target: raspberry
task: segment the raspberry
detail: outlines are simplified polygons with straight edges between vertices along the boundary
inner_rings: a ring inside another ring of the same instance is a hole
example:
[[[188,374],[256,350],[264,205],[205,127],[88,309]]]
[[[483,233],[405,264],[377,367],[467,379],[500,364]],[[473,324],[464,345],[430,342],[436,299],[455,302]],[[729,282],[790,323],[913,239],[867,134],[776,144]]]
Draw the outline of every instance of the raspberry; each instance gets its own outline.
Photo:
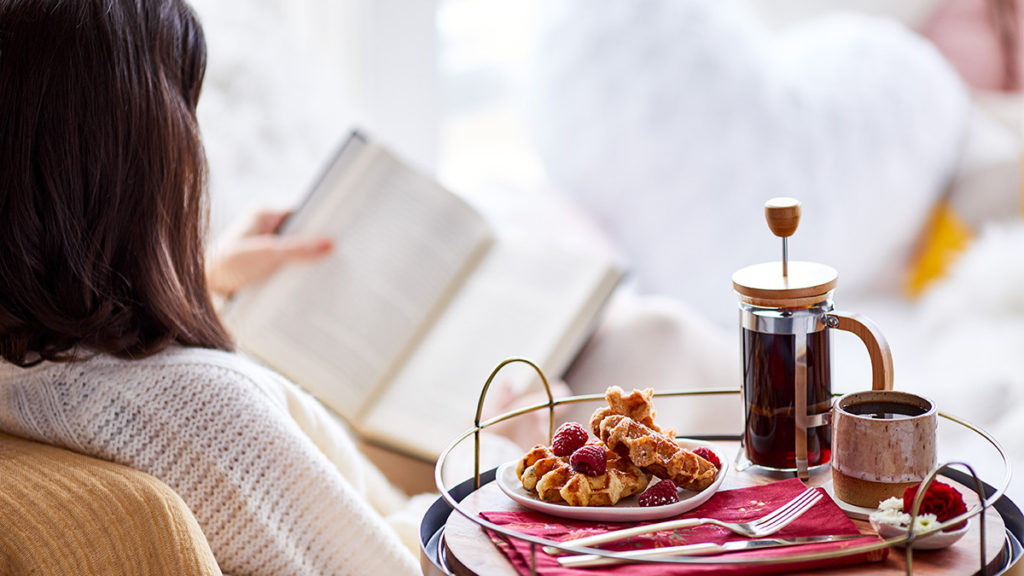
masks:
[[[658,506],[674,503],[679,501],[677,488],[671,480],[664,479],[648,487],[638,498],[639,505],[643,507]]]
[[[568,422],[561,425],[556,431],[552,441],[552,450],[556,456],[569,456],[585,444],[588,439],[588,433],[581,425],[575,422]]]
[[[715,453],[706,447],[699,447],[692,452],[713,464],[717,468],[721,469],[721,463],[719,459]]]
[[[570,458],[570,463],[573,469],[579,473],[590,476],[596,476],[604,474],[606,470],[607,456],[604,448],[598,445],[584,445],[574,452]]]

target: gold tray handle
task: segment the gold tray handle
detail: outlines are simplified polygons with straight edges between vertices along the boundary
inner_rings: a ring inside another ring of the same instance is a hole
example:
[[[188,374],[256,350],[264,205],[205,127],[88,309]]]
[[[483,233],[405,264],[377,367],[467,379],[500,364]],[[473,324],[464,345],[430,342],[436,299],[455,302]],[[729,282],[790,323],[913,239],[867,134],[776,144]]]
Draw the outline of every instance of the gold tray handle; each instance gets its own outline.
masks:
[[[555,403],[548,380],[542,370],[533,362],[525,358],[517,357],[512,357],[504,360],[497,365],[490,374],[485,383],[480,395],[474,421],[474,485],[475,489],[480,489],[480,441],[481,423],[484,404],[489,388],[496,376],[505,366],[515,363],[524,363],[531,367],[539,376],[543,384],[548,399],[549,421],[549,441],[553,437],[555,418],[554,411]],[[536,406],[531,406],[507,414],[505,418],[510,418],[519,414],[535,410]]]
[[[986,551],[986,526],[985,511],[988,507],[982,482],[972,466],[964,462],[947,462],[932,470],[919,486],[910,513],[911,518],[906,536],[906,544],[905,548],[906,558],[906,572],[908,576],[912,574],[913,543],[917,536],[914,532],[915,524],[920,508],[927,490],[940,473],[955,466],[964,467],[974,480],[974,489],[978,496],[981,510],[979,514],[980,530],[980,570],[977,574],[985,574],[987,567],[985,555]],[[954,525],[962,521],[967,522],[973,513],[970,509],[959,516],[947,520],[939,525],[937,529],[941,530]]]

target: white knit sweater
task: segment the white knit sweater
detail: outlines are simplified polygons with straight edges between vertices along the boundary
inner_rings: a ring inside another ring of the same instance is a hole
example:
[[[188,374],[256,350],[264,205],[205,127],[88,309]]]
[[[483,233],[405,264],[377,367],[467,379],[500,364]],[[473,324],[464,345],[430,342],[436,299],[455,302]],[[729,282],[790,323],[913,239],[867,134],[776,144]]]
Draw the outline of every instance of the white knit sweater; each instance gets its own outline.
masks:
[[[175,347],[150,358],[129,361],[95,354],[73,363],[47,363],[25,370],[0,361],[0,430],[133,467],[163,480],[181,496],[195,514],[223,571],[234,576],[257,575],[418,574],[417,562],[388,519],[408,528],[407,502],[356,449],[346,428],[315,400],[282,377],[238,355],[216,351]]]

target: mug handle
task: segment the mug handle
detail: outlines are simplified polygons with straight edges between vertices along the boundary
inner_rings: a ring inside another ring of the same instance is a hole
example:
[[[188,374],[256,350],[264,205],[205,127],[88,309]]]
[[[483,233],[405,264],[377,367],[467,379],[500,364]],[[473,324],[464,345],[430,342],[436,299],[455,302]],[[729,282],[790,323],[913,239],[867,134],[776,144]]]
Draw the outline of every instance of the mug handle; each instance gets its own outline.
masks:
[[[832,312],[826,316],[827,325],[832,328],[853,333],[864,343],[868,350],[872,369],[872,390],[893,390],[893,362],[890,347],[876,324],[860,314],[843,312]]]

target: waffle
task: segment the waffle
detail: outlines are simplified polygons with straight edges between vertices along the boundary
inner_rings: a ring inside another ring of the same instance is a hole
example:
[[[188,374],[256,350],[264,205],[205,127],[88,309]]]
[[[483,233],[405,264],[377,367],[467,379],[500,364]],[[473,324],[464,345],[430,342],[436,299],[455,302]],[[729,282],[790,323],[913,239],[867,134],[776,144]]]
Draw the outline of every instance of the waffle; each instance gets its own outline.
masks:
[[[590,422],[591,430],[595,436],[600,437],[599,423],[605,418],[612,415],[621,415],[626,416],[658,433],[671,437],[675,436],[674,430],[663,430],[653,421],[657,414],[653,401],[653,391],[650,387],[643,390],[634,389],[628,396],[619,386],[613,386],[606,390],[605,399],[609,406],[595,410]]]
[[[671,438],[659,433],[629,417],[617,414],[605,417],[598,422],[598,436],[608,448],[626,457],[635,465],[647,472],[662,478],[671,479],[678,487],[697,491],[702,490],[712,484],[719,470],[713,464],[688,450],[682,448]]]
[[[537,494],[541,500],[556,503],[564,503],[574,506],[610,506],[629,496],[646,490],[649,479],[645,472],[617,453],[609,450],[600,442],[590,442],[605,449],[607,457],[606,473],[596,476],[589,476],[575,472],[569,463],[569,457],[557,457],[548,446],[537,445],[518,461],[516,472],[524,488]]]

